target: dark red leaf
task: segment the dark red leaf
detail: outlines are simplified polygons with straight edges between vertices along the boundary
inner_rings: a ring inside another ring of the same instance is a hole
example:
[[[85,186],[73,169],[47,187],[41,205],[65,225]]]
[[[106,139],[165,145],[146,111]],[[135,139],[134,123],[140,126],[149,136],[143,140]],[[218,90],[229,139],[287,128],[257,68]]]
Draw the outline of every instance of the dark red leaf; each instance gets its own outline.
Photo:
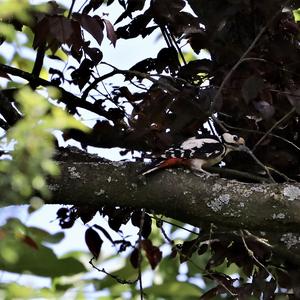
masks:
[[[63,16],[53,15],[55,16],[46,16],[40,21],[36,25],[33,29],[35,34],[33,44],[33,48],[43,47],[45,44],[47,42],[53,53],[63,44],[66,44],[71,47],[75,47],[78,51],[83,44],[83,41],[81,35],[81,30],[78,22],[76,22]]]
[[[49,35],[49,18],[45,17],[39,22],[37,24],[33,29],[34,33],[35,33],[33,43],[33,49],[36,49],[42,46],[46,43],[47,38]]]
[[[170,256],[170,258],[175,258],[177,255],[178,251],[175,246],[174,248],[173,246]]]
[[[142,228],[141,235],[146,239],[148,238],[151,232],[152,228],[152,222],[151,217],[147,214],[145,214],[144,219],[144,223]]]
[[[106,27],[107,36],[109,40],[110,40],[114,47],[115,47],[117,39],[117,36],[112,24],[111,23],[109,20],[105,19],[103,19],[103,21]]]
[[[38,250],[38,245],[32,238],[27,235],[25,235],[22,239],[23,242],[32,248],[36,250]]]
[[[102,240],[96,231],[94,230],[91,227],[87,229],[85,233],[85,241],[90,251],[96,260],[97,259],[98,259],[103,241]]]
[[[84,14],[77,13],[73,13],[73,16],[72,14],[73,19],[79,22],[82,28],[89,32],[96,40],[97,41],[100,46],[103,40],[103,28],[101,18],[96,16],[91,16]]]
[[[141,246],[145,252],[146,254],[146,256],[150,264],[152,269],[156,269],[154,268],[158,265],[162,258],[162,253],[157,246],[152,245],[152,242],[149,240],[144,240],[142,241],[141,242]]]
[[[187,35],[190,45],[197,55],[198,54],[199,54],[202,49],[207,48],[208,44],[208,40],[209,40],[206,33],[202,28],[199,29],[192,33]]]
[[[130,261],[133,267],[134,268],[138,268],[139,264],[139,257],[140,257],[139,253],[139,249],[135,248],[134,249],[131,254],[130,257]]]
[[[119,231],[122,224],[122,220],[119,218],[110,218],[108,222],[108,224],[110,227],[112,229],[117,232]]]
[[[59,70],[52,68],[49,69],[49,74],[58,76],[59,79],[63,81],[64,81],[64,76],[63,72],[62,72]]]
[[[141,211],[136,211],[132,213],[131,220],[132,224],[140,229],[141,229],[141,235],[146,239],[147,239],[151,232],[152,222],[151,217],[147,214],[145,212],[144,216]],[[144,218],[142,228],[140,228],[141,226],[142,218]]]
[[[83,54],[82,48],[79,48],[79,49],[73,46],[72,45],[70,53],[73,57],[75,59],[78,61],[79,64],[82,58]]]
[[[67,43],[70,39],[73,33],[73,30],[72,21],[62,16],[52,16],[54,17],[49,17],[49,33],[62,44],[63,43]]]
[[[199,241],[198,243],[197,239],[196,239],[189,241],[185,241],[182,245],[180,255],[180,261],[181,263],[187,261],[198,248],[198,246],[197,248]]]

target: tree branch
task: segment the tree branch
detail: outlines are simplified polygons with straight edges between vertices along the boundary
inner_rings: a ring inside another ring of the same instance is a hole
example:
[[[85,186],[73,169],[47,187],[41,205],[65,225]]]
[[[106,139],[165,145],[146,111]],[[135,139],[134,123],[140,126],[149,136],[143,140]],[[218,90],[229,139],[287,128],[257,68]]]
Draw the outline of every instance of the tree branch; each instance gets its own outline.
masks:
[[[142,208],[200,227],[205,223],[212,223],[226,227],[268,231],[287,232],[300,232],[300,183],[286,184],[268,184],[244,183],[220,178],[213,176],[196,176],[192,173],[181,170],[172,170],[162,171],[145,178],[136,174],[143,166],[138,163],[131,163],[103,161],[81,161],[59,162],[61,169],[61,177],[50,181],[50,188],[53,194],[53,199],[46,202],[51,203],[79,205],[86,205],[100,207],[104,205]]]
[[[56,85],[49,81],[43,79],[35,75],[19,69],[0,63],[0,70],[1,70],[11,75],[19,77],[29,81],[32,85],[37,86],[41,86],[45,87],[50,86],[56,87],[61,93],[61,98],[58,100],[65,103],[70,110],[73,110],[77,107],[79,107],[95,113],[107,118],[109,118],[109,113],[102,107],[97,102],[93,103],[85,101],[62,88]]]

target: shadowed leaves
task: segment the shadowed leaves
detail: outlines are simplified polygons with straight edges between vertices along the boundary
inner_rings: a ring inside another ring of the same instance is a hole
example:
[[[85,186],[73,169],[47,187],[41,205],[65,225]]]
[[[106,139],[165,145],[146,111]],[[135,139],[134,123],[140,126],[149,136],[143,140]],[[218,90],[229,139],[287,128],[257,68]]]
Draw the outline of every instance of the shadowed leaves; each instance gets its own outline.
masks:
[[[92,228],[91,227],[87,229],[85,233],[85,241],[90,251],[96,260],[97,259],[98,259],[103,241],[100,237],[98,233]]]

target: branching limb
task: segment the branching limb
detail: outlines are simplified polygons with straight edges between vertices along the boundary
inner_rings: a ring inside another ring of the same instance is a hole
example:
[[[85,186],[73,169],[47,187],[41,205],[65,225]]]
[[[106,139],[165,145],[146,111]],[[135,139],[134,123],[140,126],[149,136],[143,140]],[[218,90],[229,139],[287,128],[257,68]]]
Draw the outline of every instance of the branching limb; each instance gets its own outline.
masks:
[[[115,275],[108,272],[103,268],[101,268],[101,269],[95,266],[93,262],[94,258],[92,258],[89,262],[92,267],[96,270],[105,274],[110,277],[114,279],[119,283],[125,285],[123,284],[127,284],[131,285],[137,283],[138,279],[138,278],[134,280],[128,280]]]
[[[268,176],[271,181],[271,182],[275,183],[276,182],[272,176],[268,167],[267,167],[256,157],[248,147],[244,146],[243,148],[243,152],[244,151],[250,155],[255,161],[255,162],[265,170]]]
[[[159,74],[149,74],[137,71],[131,70],[121,70],[110,64],[102,62],[103,65],[106,65],[114,69],[110,72],[100,77],[95,79],[84,91],[82,95],[82,99],[86,99],[88,96],[91,90],[96,89],[98,84],[104,80],[115,75],[120,74],[125,76],[126,75],[136,76],[140,78],[146,79],[150,81],[154,84],[157,84],[161,86],[167,90],[171,92],[178,92],[178,89],[166,82],[163,82],[153,78],[155,76],[161,77],[163,78],[170,79],[170,77],[168,76],[163,75]]]
[[[35,85],[39,85],[44,87],[51,86],[56,87],[61,93],[61,97],[58,101],[65,103],[70,110],[76,110],[76,107],[79,107],[95,113],[100,115],[109,119],[109,114],[103,107],[99,106],[87,101],[82,101],[82,99],[69,92],[62,88],[44,79],[38,77],[32,74],[27,72],[4,64],[0,64],[0,69],[7,73],[24,79]]]
[[[268,270],[266,266],[259,261],[255,256],[253,251],[250,249],[249,248],[247,244],[245,239],[243,230],[240,230],[240,235],[244,246],[249,256],[254,260],[256,264],[262,268],[264,270],[273,278],[275,279],[272,273]]]

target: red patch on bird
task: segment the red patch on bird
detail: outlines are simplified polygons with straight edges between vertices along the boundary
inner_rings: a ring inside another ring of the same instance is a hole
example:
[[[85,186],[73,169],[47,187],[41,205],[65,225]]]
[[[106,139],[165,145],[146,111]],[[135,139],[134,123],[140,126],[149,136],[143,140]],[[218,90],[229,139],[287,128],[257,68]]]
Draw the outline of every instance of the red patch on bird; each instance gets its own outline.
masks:
[[[160,168],[166,168],[183,165],[185,164],[185,159],[179,158],[170,158],[168,159],[161,164],[160,163]]]

